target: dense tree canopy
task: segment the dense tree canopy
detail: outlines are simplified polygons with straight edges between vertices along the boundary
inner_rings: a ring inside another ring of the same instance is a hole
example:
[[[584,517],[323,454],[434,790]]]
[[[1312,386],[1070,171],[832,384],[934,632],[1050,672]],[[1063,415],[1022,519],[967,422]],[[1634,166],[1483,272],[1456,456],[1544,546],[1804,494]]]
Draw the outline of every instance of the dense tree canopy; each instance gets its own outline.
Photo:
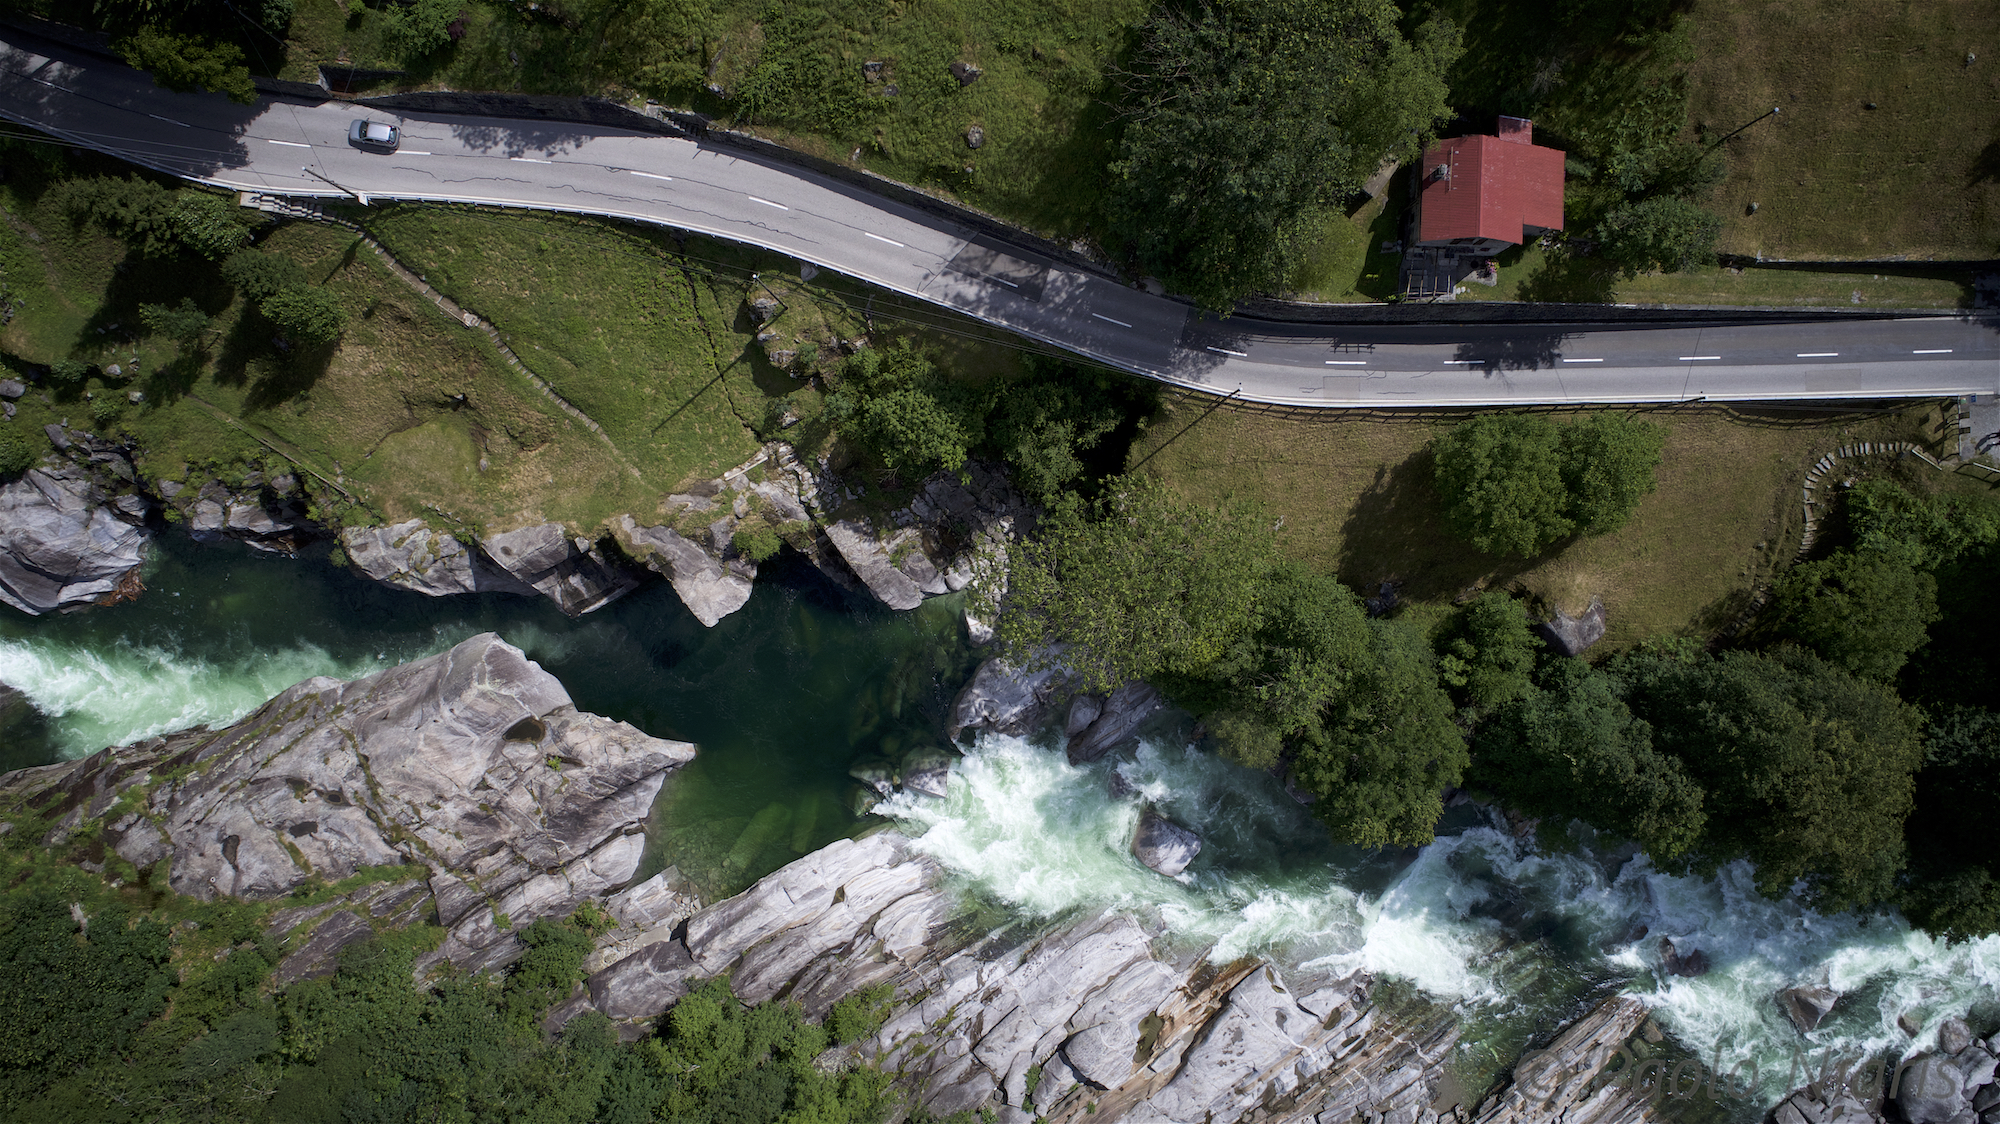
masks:
[[[1125,124],[1107,203],[1110,227],[1146,269],[1209,308],[1225,311],[1241,296],[1280,285],[1320,210],[1353,193],[1387,156],[1417,153],[1449,114],[1443,75],[1459,52],[1457,29],[1441,22],[1427,23],[1409,40],[1398,31],[1399,11],[1390,0],[1164,0],[1141,28],[1138,54],[1126,81]]]
[[[1778,635],[1811,647],[1826,660],[1854,674],[1884,680],[1893,678],[1913,651],[1925,644],[1929,626],[1938,619],[1935,578],[1895,559],[1879,555],[1841,551],[1828,558],[1796,565],[1780,578],[1773,591],[1769,627]]]
[[[1566,426],[1537,415],[1488,413],[1456,425],[1434,443],[1434,485],[1453,532],[1485,553],[1532,556],[1572,534],[1602,534],[1622,526],[1643,496],[1652,492],[1665,435],[1660,426],[1624,415],[1603,414]]]
[[[329,289],[313,286],[292,286],[265,298],[258,305],[259,311],[292,340],[306,347],[317,347],[334,342],[346,327],[347,314],[337,297]]]
[[[1307,733],[1292,769],[1299,785],[1317,797],[1312,811],[1340,840],[1365,845],[1414,845],[1431,842],[1442,807],[1442,792],[1460,781],[1468,760],[1465,740],[1453,720],[1453,704],[1438,683],[1431,649],[1420,627],[1407,621],[1371,621],[1372,657],[1358,672],[1354,686],[1334,699],[1322,729]]]
[[[1819,908],[1836,909],[1890,900],[1904,860],[1903,824],[1912,806],[1913,775],[1922,758],[1917,714],[1884,686],[1859,679],[1804,651],[1783,649],[1771,654],[1737,652],[1685,661],[1644,654],[1620,660],[1615,670],[1628,684],[1627,703],[1652,728],[1655,747],[1675,757],[1703,789],[1707,826],[1699,848],[1709,865],[1745,856],[1754,861],[1758,888],[1774,896],[1802,881],[1807,900]]]
[[[1676,758],[1655,751],[1650,724],[1633,716],[1622,696],[1623,682],[1576,659],[1556,659],[1543,672],[1541,688],[1513,702],[1480,729],[1475,741],[1474,783],[1499,795],[1507,804],[1541,817],[1574,817],[1635,840],[1656,860],[1670,864],[1694,847],[1704,831],[1703,794]]]
[[[1530,628],[1525,605],[1498,591],[1487,591],[1454,612],[1438,638],[1440,678],[1455,690],[1462,704],[1483,712],[1522,697],[1532,690],[1531,675],[1543,644]]]
[[[1036,537],[1016,547],[1010,566],[1007,609],[998,626],[1004,648],[1021,661],[1055,644],[1069,645],[1062,658],[1092,689],[1107,690],[1125,682],[1162,674],[1201,677],[1248,633],[1256,620],[1275,549],[1268,520],[1246,508],[1209,509],[1182,499],[1154,480],[1127,477],[1092,506],[1071,500],[1048,512]]]
[[[240,48],[232,44],[211,41],[195,35],[175,34],[147,24],[121,43],[121,53],[132,67],[150,72],[158,86],[177,92],[208,91],[223,93],[233,101],[245,105],[254,104],[257,94]]]

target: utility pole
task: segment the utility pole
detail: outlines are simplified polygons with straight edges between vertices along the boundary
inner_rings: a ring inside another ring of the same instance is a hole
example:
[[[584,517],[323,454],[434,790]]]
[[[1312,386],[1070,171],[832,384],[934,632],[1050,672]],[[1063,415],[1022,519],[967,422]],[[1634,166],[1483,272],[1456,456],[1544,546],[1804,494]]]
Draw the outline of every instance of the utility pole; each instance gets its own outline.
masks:
[[[1781,113],[1781,107],[1774,106],[1767,112],[1748,122],[1710,144],[1704,153],[1711,152],[1730,139],[1766,119]]]

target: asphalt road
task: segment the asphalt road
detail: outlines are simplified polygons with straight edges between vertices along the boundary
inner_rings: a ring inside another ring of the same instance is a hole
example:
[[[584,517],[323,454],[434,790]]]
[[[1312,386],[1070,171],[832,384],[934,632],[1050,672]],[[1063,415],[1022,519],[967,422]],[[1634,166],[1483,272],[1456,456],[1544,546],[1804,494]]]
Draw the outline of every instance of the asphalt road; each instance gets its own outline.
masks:
[[[1890,398],[2000,393],[2000,331],[1993,320],[1960,316],[1672,327],[1441,324],[1329,328],[1199,316],[1189,306],[961,229],[947,220],[801,169],[685,140],[586,125],[422,114],[403,116],[344,103],[267,99],[246,108],[216,95],[172,93],[155,87],[147,75],[84,55],[0,42],[0,117],[172,174],[227,188],[280,195],[478,203],[619,217],[761,246],[1151,378],[1254,401],[1324,407],[1507,405],[1588,402]],[[392,155],[357,149],[346,138],[356,116],[399,124],[403,143]]]

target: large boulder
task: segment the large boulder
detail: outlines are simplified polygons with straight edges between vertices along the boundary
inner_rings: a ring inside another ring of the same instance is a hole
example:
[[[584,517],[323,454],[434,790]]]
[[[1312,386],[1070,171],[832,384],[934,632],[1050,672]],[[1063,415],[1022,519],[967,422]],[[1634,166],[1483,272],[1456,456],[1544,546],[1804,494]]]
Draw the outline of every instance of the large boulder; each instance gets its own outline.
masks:
[[[344,528],[339,537],[344,551],[356,569],[381,584],[436,597],[466,593],[493,592],[532,595],[538,591],[490,564],[474,550],[470,550],[451,535],[431,529],[420,520],[414,519],[392,525]]]
[[[1142,864],[1159,873],[1172,877],[1183,872],[1201,850],[1201,838],[1193,832],[1177,825],[1149,810],[1142,817],[1136,829],[1130,850]]]
[[[137,574],[151,534],[137,518],[107,503],[107,495],[81,467],[67,464],[29,470],[23,476],[0,487],[0,601],[32,616],[56,610],[67,611],[137,593]]]
[[[430,960],[450,959],[467,970],[495,967],[519,954],[509,925],[570,912],[583,901],[616,890],[637,873],[650,806],[669,772],[693,757],[693,746],[651,737],[628,725],[577,710],[559,681],[493,634],[483,634],[440,654],[347,683],[316,676],[290,688],[235,725],[218,732],[194,731],[96,754],[84,760],[9,774],[0,787],[52,815],[51,843],[105,814],[129,788],[143,787],[140,804],[103,827],[100,836],[118,855],[142,870],[166,860],[166,882],[178,892],[200,897],[280,898],[311,880],[335,881],[368,866],[420,863],[433,869],[428,885],[447,939]]]
[[[707,549],[667,526],[641,526],[628,514],[620,519],[618,539],[628,554],[667,578],[688,610],[705,626],[713,627],[721,619],[741,608],[749,600],[757,570],[755,563],[734,552],[721,553]]]
[[[1554,609],[1549,620],[1535,624],[1536,630],[1551,649],[1560,655],[1572,657],[1579,656],[1603,637],[1606,629],[1606,610],[1601,598],[1593,597],[1585,611],[1580,616],[1571,617],[1558,608]]]
[[[947,722],[946,737],[955,742],[964,730],[982,728],[1013,736],[1028,734],[1048,719],[1049,709],[1072,675],[1059,661],[1060,652],[1055,652],[1035,670],[1018,668],[997,657],[982,662],[969,683],[957,694]]]
[[[1963,1116],[1969,1116],[1969,1103],[1965,1094],[1963,1075],[1950,1059],[1933,1053],[1920,1059],[1901,1073],[1896,1095],[1896,1102],[1908,1124],[1950,1124]]]
[[[1812,1032],[1831,1011],[1839,998],[1839,993],[1823,986],[1805,986],[1786,989],[1777,994],[1779,1006],[1796,1028],[1803,1034]]]
[[[824,1060],[869,1059],[909,1081],[916,1106],[932,1116],[989,1109],[999,1120],[1028,1120],[1024,1105],[1032,1096],[1035,1114],[1052,1120],[1224,1121],[1255,1112],[1277,1124],[1373,1118],[1415,1122],[1428,1104],[1455,1037],[1447,1014],[1406,1008],[1380,1033],[1364,979],[1337,980],[1296,997],[1269,966],[1166,962],[1155,956],[1147,930],[1129,916],[1092,916],[1042,928],[966,924],[965,909],[940,867],[892,830],[827,847],[655,934],[630,954],[592,973],[581,993],[550,1013],[549,1030],[593,1008],[612,1018],[624,1035],[648,1034],[656,1019],[702,980],[724,972],[746,1002],[786,995],[816,1017],[856,989],[887,983],[903,1002],[876,1034]]]
[[[555,602],[568,615],[575,616],[595,610],[638,587],[639,582],[628,570],[612,561],[591,539],[571,538],[560,523],[543,523],[485,537],[480,543],[483,553],[498,568]]]
[[[1096,760],[1136,737],[1139,727],[1165,704],[1158,691],[1148,684],[1138,682],[1121,686],[1104,698],[1095,717],[1080,731],[1069,737],[1066,754],[1072,764],[1081,764]]]

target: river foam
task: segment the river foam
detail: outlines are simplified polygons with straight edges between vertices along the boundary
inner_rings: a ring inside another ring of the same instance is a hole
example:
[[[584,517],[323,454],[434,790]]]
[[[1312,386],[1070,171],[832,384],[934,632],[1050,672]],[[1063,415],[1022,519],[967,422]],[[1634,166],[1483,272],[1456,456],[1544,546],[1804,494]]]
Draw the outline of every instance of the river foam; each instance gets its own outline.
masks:
[[[353,679],[430,652],[387,651],[365,657],[339,659],[311,643],[235,657],[200,656],[170,645],[121,643],[97,648],[32,635],[24,639],[0,638],[0,681],[20,690],[49,720],[57,751],[63,759],[74,759],[104,748],[198,725],[220,726],[236,721],[288,687],[315,675]]]
[[[1074,768],[1061,753],[1018,739],[984,733],[956,766],[946,798],[900,794],[877,808],[975,890],[1032,917],[1055,917],[1068,911],[1119,908],[1145,915],[1171,942],[1204,947],[1216,962],[1254,953],[1305,969],[1352,970],[1400,978],[1461,1010],[1471,1043],[1499,1058],[1609,989],[1638,994],[1686,1049],[1753,1081],[1764,1106],[1788,1090],[1800,1055],[1813,1065],[1929,1046],[1942,1019],[1976,1008],[2000,1015],[2000,937],[1946,947],[1891,915],[1815,914],[1790,897],[1774,901],[1756,894],[1748,865],[1737,863],[1713,878],[1667,875],[1627,849],[1599,843],[1582,827],[1560,852],[1538,851],[1485,812],[1458,808],[1429,846],[1392,855],[1295,841],[1324,836],[1270,778],[1183,747],[1142,744],[1132,759]],[[1203,852],[1181,877],[1168,879],[1143,867],[1128,850],[1144,801],[1203,836]],[[1783,988],[1816,982],[1844,994],[1833,1014],[1810,1037],[1798,1034],[1774,1000]],[[1694,980],[1665,973],[1660,943],[1665,937],[1682,955],[1700,948],[1713,968]],[[1114,796],[1110,779],[1115,769],[1133,792]],[[1914,1039],[1896,1027],[1905,1014],[1921,1026]]]

